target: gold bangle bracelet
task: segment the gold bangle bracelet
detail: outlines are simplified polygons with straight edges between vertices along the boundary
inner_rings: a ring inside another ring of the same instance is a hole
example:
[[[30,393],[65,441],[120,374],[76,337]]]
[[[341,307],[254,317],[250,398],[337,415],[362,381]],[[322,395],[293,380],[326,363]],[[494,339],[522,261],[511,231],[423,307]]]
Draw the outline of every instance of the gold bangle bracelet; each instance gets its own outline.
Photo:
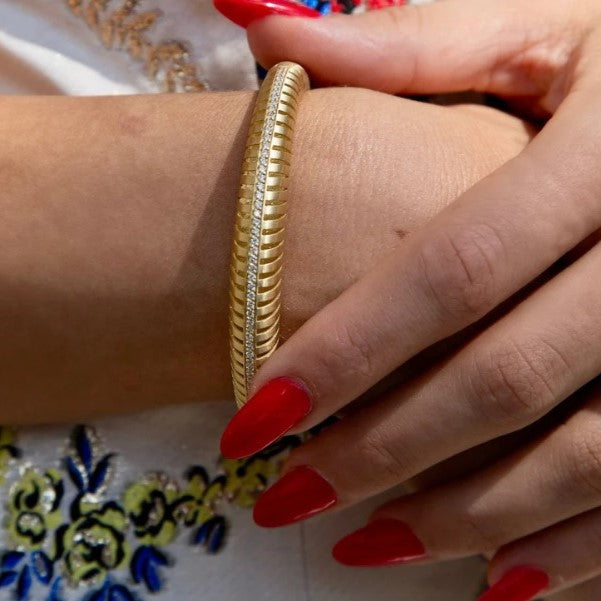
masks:
[[[292,140],[297,110],[301,95],[309,88],[308,76],[300,65],[290,62],[281,62],[270,69],[259,91],[250,125],[243,162],[233,239],[230,279],[230,352],[235,399],[239,408],[247,401],[247,394],[256,371],[275,349],[279,340],[281,277],[287,195],[287,183],[292,155]]]

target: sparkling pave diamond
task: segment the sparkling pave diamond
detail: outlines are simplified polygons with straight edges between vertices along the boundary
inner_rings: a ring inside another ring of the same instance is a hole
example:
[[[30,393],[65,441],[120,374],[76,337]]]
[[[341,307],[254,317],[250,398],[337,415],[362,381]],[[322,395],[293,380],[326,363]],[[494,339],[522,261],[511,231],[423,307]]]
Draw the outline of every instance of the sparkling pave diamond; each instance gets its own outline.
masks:
[[[286,68],[279,70],[275,75],[262,129],[259,154],[259,164],[254,189],[252,204],[249,247],[247,264],[245,313],[246,319],[244,338],[246,381],[248,389],[256,370],[255,329],[256,325],[256,303],[258,291],[259,264],[262,211],[270,151],[277,118],[277,107],[284,83]]]

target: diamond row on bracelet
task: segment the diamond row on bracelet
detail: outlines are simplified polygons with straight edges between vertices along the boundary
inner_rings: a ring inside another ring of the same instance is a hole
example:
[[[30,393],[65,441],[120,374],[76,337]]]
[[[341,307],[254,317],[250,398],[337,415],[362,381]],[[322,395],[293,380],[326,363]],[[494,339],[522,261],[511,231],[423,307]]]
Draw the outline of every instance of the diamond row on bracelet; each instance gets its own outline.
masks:
[[[256,307],[258,287],[260,241],[265,189],[268,170],[269,154],[276,122],[277,108],[284,83],[286,69],[281,69],[276,73],[268,103],[259,146],[259,162],[255,180],[252,202],[246,279],[245,316],[245,361],[246,383],[248,390],[255,374],[256,366],[255,333],[256,319]]]

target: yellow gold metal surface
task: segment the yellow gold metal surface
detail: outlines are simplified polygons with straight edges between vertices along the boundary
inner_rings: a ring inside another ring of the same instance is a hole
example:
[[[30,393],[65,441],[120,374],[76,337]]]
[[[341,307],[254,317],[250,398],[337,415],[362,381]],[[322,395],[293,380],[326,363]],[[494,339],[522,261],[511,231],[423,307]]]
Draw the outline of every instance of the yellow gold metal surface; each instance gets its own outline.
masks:
[[[246,401],[249,388],[256,371],[276,348],[279,336],[281,279],[289,168],[292,160],[292,140],[299,99],[309,85],[307,74],[299,64],[283,61],[270,69],[259,91],[250,125],[243,162],[233,239],[230,280],[230,347],[233,383],[236,402],[241,407]]]

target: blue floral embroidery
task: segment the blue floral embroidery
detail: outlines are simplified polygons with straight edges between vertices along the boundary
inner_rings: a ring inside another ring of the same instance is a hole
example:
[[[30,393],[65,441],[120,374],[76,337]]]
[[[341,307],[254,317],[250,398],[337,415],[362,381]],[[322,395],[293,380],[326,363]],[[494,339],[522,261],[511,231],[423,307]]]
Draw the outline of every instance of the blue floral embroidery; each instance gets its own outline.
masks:
[[[153,472],[128,485],[117,499],[108,495],[117,457],[115,453],[105,453],[94,428],[79,425],[72,430],[70,446],[63,462],[63,470],[22,467],[19,478],[10,488],[8,495],[6,533],[12,545],[0,555],[0,589],[10,590],[15,601],[30,601],[35,587],[42,587],[44,601],[63,601],[65,587],[83,587],[80,601],[142,601],[144,592],[152,594],[163,591],[168,572],[176,566],[167,549],[180,533],[190,531],[190,545],[202,548],[209,554],[217,553],[227,541],[228,521],[220,512],[224,502],[250,508],[272,476],[276,475],[283,456],[302,440],[297,436],[287,437],[255,456],[244,460],[219,460],[220,473],[212,477],[202,465],[191,466],[180,481],[162,472]],[[0,430],[0,478],[11,460],[20,455],[14,444],[14,433],[4,428]],[[70,481],[75,489],[73,494],[65,494],[65,481]]]
[[[52,580],[54,573],[54,566],[53,562],[44,551],[34,551],[30,553],[15,551],[10,551],[5,553],[0,561],[0,588],[9,587],[14,584],[14,596],[17,601],[24,601],[28,599],[33,585],[37,582],[44,586],[48,586]],[[58,601],[58,596],[47,596],[50,601]],[[60,584],[60,577],[55,582]],[[57,584],[54,587],[56,594]]]

